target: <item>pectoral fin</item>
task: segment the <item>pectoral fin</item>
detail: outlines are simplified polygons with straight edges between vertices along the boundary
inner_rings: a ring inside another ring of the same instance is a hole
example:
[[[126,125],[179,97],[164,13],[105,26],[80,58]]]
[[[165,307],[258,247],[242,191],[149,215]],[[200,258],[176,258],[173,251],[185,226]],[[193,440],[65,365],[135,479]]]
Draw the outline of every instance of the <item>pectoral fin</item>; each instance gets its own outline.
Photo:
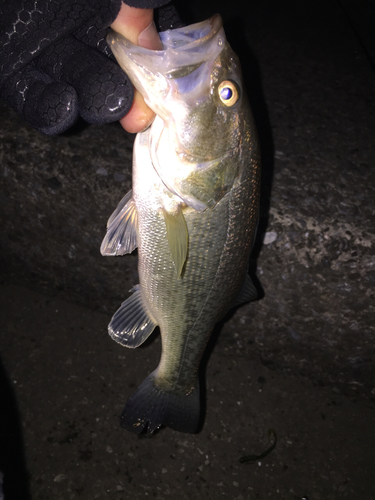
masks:
[[[233,184],[239,173],[238,168],[233,162],[230,156],[221,158],[220,161],[216,160],[203,163],[198,166],[190,176],[180,182],[180,189],[183,199],[189,197],[193,199],[199,200],[200,203],[209,208],[213,208],[223,197],[228,192],[232,189]]]
[[[177,211],[172,213],[167,211],[166,209],[163,209],[164,216],[167,232],[167,237],[173,261],[176,267],[177,277],[180,277],[187,257],[188,241],[188,232],[185,220],[180,206],[178,206]]]
[[[149,336],[157,325],[154,320],[150,317],[145,308],[142,301],[139,284],[131,290],[135,292],[126,300],[122,304],[113,317],[108,327],[108,332],[112,339],[124,346],[131,348],[135,348],[142,344]]]
[[[102,242],[100,250],[102,255],[107,256],[121,255],[132,252],[137,246],[137,213],[133,198],[131,189],[123,198],[109,219],[107,225],[107,233]]]

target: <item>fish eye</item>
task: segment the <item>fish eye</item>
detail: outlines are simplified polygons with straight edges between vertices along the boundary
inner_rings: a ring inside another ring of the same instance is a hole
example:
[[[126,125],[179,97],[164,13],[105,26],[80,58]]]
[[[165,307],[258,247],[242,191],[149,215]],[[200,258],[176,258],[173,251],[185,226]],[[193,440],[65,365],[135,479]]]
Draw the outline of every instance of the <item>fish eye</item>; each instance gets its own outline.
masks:
[[[229,80],[225,80],[219,85],[218,90],[219,97],[221,101],[224,105],[229,107],[234,105],[237,101],[239,97],[239,93],[237,87],[233,82]]]

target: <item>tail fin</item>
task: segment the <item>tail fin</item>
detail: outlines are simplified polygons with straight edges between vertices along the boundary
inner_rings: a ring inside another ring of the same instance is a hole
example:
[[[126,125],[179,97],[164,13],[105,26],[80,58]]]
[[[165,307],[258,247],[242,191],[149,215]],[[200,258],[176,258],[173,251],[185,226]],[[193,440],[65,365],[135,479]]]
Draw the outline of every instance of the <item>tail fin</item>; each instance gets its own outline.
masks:
[[[199,424],[200,414],[199,385],[198,381],[194,390],[188,395],[172,393],[164,391],[156,387],[154,382],[155,372],[153,372],[143,382],[128,400],[121,416],[121,426],[132,432],[139,434],[144,430],[151,434],[163,424],[175,430],[188,433],[195,433]]]

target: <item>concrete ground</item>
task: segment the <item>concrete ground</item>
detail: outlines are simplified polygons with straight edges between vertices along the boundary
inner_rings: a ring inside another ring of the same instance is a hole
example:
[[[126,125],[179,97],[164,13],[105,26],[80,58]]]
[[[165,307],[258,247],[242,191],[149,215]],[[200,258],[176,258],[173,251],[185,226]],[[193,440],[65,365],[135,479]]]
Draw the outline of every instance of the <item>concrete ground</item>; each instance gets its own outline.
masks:
[[[261,292],[260,300],[239,308],[218,325],[202,364],[201,376],[205,404],[200,432],[190,436],[164,428],[150,438],[133,436],[119,426],[119,416],[127,398],[159,362],[160,338],[157,334],[136,351],[128,351],[112,341],[106,333],[108,320],[137,280],[137,255],[108,259],[98,253],[107,218],[131,184],[131,151],[133,139],[116,125],[88,126],[81,124],[59,137],[42,137],[0,103],[0,268],[0,470],[4,476],[5,500],[142,499],[263,499],[302,500],[375,499],[375,352],[375,256],[375,182],[375,73],[374,8],[370,1],[296,2],[199,2],[194,0],[184,7],[187,22],[204,19],[217,10],[223,14],[228,39],[241,57],[248,91],[259,130],[263,159],[262,214],[251,266]]]

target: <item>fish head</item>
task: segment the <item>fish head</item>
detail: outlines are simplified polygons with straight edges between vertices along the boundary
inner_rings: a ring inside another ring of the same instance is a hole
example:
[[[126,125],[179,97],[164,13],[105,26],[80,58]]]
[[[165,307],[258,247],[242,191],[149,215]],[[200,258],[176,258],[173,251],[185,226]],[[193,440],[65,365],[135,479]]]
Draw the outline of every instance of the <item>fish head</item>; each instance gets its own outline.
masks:
[[[216,15],[206,21],[181,28],[160,33],[164,50],[150,50],[133,44],[113,31],[107,39],[112,51],[120,65],[143,96],[145,101],[157,116],[150,133],[150,147],[154,165],[164,183],[189,205],[198,210],[214,205],[228,190],[240,171],[229,160],[240,153],[244,135],[244,126],[249,109],[244,91],[239,61],[226,39],[220,15]],[[193,185],[204,184],[215,182],[215,186],[207,186],[206,193],[202,193]],[[207,179],[202,183],[201,175],[206,175]],[[227,176],[228,167],[233,171]]]

